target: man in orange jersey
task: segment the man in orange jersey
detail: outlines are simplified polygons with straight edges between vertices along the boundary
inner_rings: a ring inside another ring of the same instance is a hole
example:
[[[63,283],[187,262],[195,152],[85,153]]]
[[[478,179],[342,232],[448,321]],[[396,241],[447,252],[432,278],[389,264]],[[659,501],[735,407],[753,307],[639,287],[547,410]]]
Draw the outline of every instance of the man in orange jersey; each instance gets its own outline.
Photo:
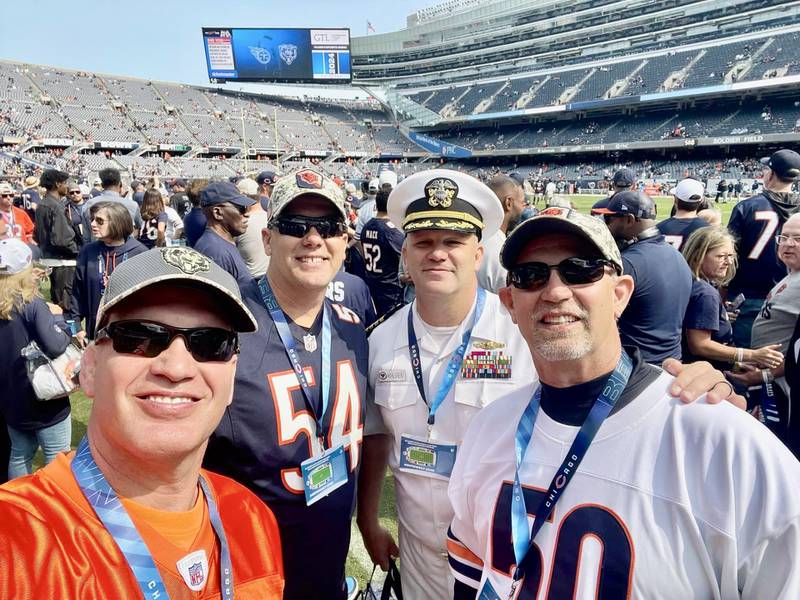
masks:
[[[87,433],[75,453],[63,454],[39,472],[0,486],[0,598],[137,598],[268,599],[281,599],[284,582],[279,532],[272,512],[251,492],[231,480],[200,469],[207,441],[231,401],[238,349],[238,332],[253,332],[258,325],[242,302],[234,279],[204,256],[186,247],[156,248],[123,262],[110,277],[98,311],[96,340],[85,350],[80,377],[84,392],[94,400]]]

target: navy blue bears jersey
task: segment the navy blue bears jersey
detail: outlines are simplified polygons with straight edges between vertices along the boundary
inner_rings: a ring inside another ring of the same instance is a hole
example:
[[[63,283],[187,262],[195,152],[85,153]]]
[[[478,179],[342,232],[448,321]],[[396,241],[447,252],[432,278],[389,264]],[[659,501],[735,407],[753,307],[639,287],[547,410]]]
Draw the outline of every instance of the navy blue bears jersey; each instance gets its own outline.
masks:
[[[688,239],[693,232],[704,227],[709,226],[708,222],[703,219],[697,217],[693,218],[682,218],[672,217],[662,221],[656,225],[657,229],[664,235],[666,241],[674,247],[680,252]]]
[[[728,286],[728,296],[732,298],[741,293],[748,299],[765,299],[768,293],[787,273],[786,267],[778,260],[775,240],[788,216],[798,210],[798,205],[782,202],[776,199],[777,194],[766,192],[740,202],[734,207],[727,227],[737,240],[738,266],[735,276]]]
[[[388,219],[373,218],[363,228],[360,236],[365,262],[365,274],[364,279],[370,290],[379,315],[384,314],[398,302],[402,295],[402,288],[398,276],[401,252],[404,238],[404,234]]]
[[[365,327],[371,325],[376,319],[376,312],[369,289],[365,283],[360,277],[340,270],[328,285],[326,297],[333,302],[341,304],[355,312],[363,323]]]
[[[343,599],[344,566],[349,547],[351,517],[355,501],[356,482],[361,455],[365,413],[365,397],[368,351],[364,326],[351,310],[325,299],[331,319],[331,371],[329,404],[321,423],[326,448],[343,444],[350,471],[348,483],[310,506],[306,506],[300,463],[310,457],[316,425],[272,319],[264,306],[256,279],[241,286],[243,299],[260,324],[258,332],[240,335],[241,350],[237,367],[233,401],[210,440],[204,465],[211,470],[228,476],[252,489],[274,512],[281,531],[286,585],[284,599]],[[299,358],[310,386],[314,411],[318,414],[321,402],[320,386],[321,351],[307,352],[302,337],[307,332],[286,318],[296,341]],[[322,313],[309,333],[320,334]]]

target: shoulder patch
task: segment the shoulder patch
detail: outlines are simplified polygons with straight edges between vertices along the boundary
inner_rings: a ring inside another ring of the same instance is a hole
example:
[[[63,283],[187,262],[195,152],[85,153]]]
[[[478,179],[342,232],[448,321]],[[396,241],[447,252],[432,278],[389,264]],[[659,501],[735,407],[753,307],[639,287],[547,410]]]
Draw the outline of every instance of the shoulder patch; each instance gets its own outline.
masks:
[[[376,328],[406,305],[407,304],[403,302],[399,302],[391,308],[383,315],[367,327],[366,328],[366,333],[368,337]]]

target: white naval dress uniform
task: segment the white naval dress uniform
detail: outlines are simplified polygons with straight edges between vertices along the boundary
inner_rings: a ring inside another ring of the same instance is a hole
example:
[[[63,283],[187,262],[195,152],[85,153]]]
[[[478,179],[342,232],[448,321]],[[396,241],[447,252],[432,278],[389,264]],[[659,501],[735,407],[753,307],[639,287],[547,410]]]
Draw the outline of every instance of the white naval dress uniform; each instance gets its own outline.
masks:
[[[414,311],[414,328],[419,345],[426,396],[431,403],[441,383],[449,360],[462,341],[462,334],[472,321],[475,304],[467,317],[439,347],[431,333],[432,328],[421,321],[414,302],[398,311],[373,331],[370,337],[369,397],[376,405],[393,443],[388,463],[395,477],[403,595],[411,600],[445,600],[451,598],[454,580],[448,565],[446,533],[454,514],[447,496],[448,481],[399,470],[401,436],[408,435],[424,438],[428,436],[428,407],[420,396],[414,379],[409,351],[407,323],[409,309]],[[484,309],[474,329],[460,374],[436,414],[436,420],[431,432],[431,441],[460,444],[470,422],[480,409],[497,398],[536,380],[536,375],[527,345],[497,296],[487,292]],[[510,359],[510,372],[504,372],[506,359]],[[474,367],[478,362],[484,367],[480,374]]]

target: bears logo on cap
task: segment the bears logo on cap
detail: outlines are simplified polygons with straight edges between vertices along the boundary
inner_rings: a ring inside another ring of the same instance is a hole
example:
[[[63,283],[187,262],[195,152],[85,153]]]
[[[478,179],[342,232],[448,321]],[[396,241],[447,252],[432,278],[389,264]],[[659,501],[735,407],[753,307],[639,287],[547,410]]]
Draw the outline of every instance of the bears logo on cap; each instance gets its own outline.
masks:
[[[538,215],[547,216],[562,216],[566,217],[571,210],[567,208],[561,207],[548,207],[539,212]]]
[[[187,248],[176,247],[166,248],[161,250],[162,257],[165,262],[179,269],[187,274],[192,275],[200,271],[210,271],[210,262],[208,258],[199,253]]]
[[[428,204],[433,207],[440,206],[443,208],[449,208],[458,194],[458,186],[453,180],[446,178],[438,178],[428,182],[424,187],[424,191],[428,200]]]
[[[299,188],[306,189],[322,189],[323,183],[321,175],[315,171],[307,170],[301,170],[296,173],[296,183]]]

